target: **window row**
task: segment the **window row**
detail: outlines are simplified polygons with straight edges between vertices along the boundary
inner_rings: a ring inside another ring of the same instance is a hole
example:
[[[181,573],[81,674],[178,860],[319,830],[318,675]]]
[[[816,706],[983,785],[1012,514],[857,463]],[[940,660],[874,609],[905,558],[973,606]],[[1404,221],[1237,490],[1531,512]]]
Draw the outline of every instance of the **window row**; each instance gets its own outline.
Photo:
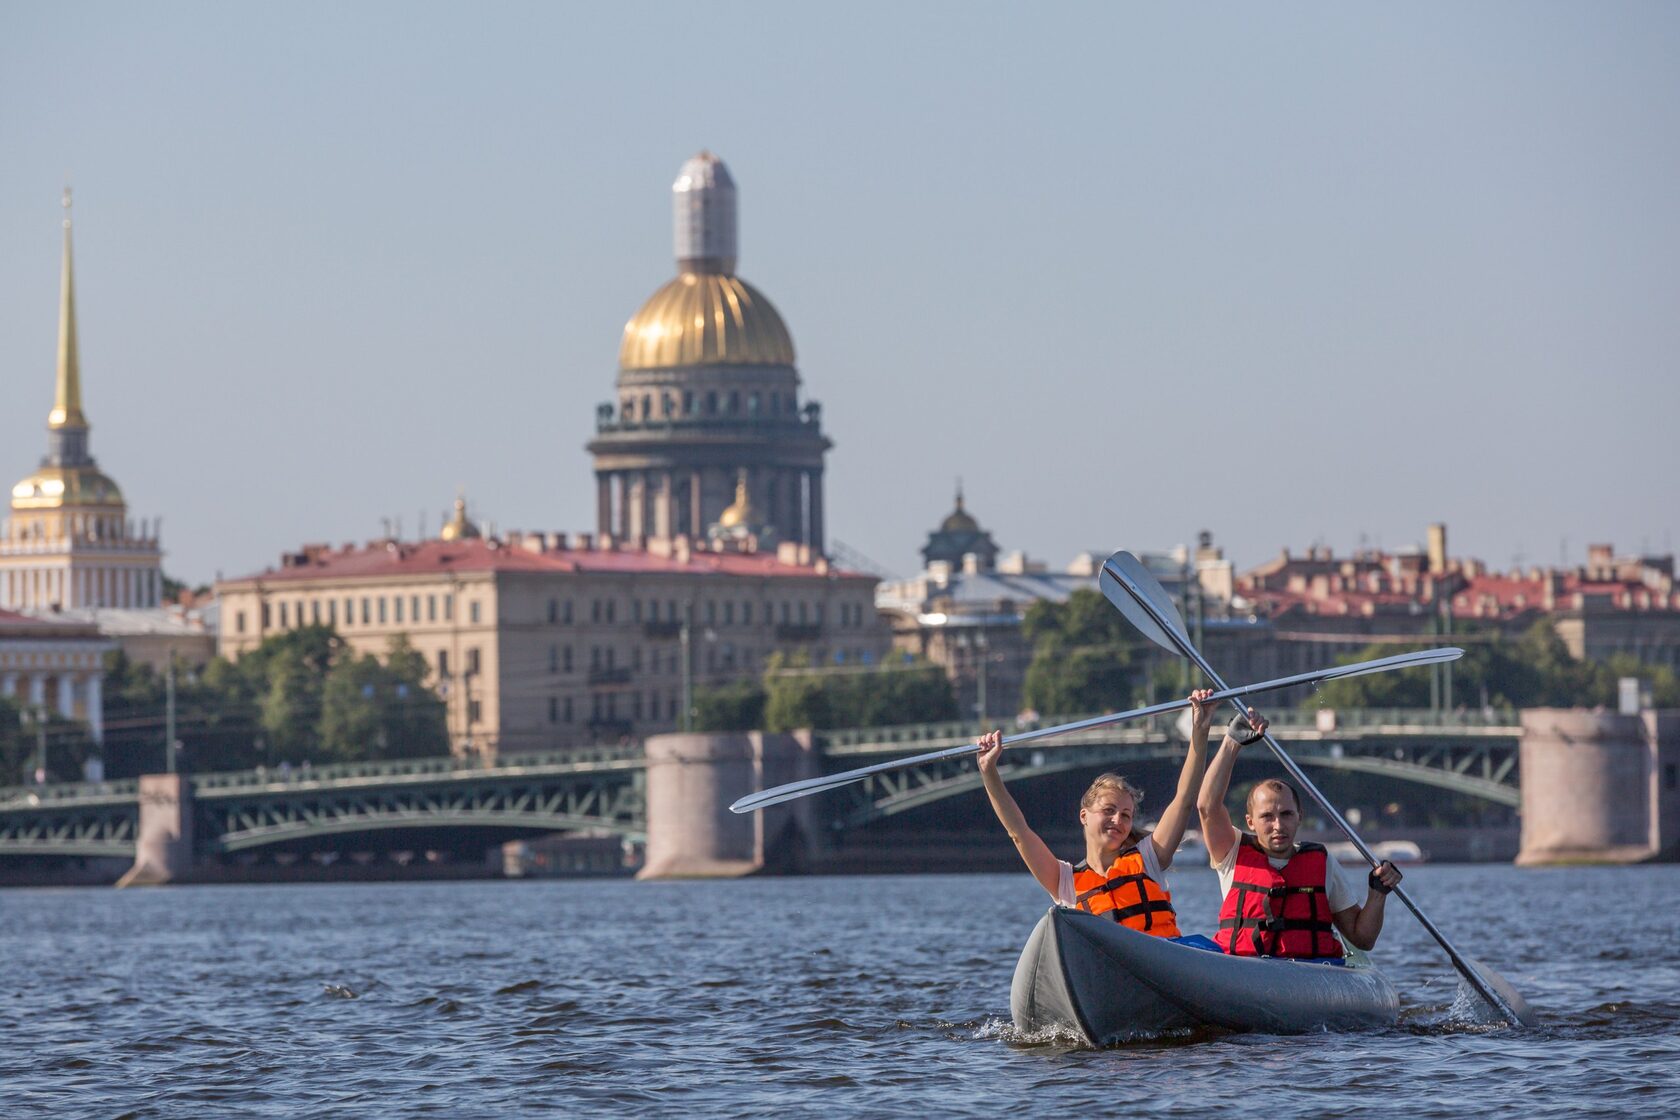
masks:
[[[260,628],[264,631],[275,628],[283,629],[318,624],[349,627],[455,622],[454,594],[433,594],[401,596],[322,597],[261,603]],[[475,624],[482,622],[482,605],[477,599],[468,602],[468,622]],[[234,633],[247,633],[247,616],[245,610],[236,610],[233,621]]]

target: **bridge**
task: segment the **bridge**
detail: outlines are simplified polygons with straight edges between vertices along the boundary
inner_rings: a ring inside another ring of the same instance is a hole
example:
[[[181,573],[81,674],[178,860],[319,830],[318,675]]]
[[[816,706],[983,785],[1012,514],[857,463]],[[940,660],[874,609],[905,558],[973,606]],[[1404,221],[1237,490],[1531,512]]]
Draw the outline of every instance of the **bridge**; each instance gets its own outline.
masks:
[[[589,833],[645,842],[647,763],[639,745],[503,756],[490,766],[443,758],[192,775],[190,832],[195,858],[216,861],[279,853],[483,846],[550,833]],[[1488,718],[1451,713],[1370,710],[1338,713],[1332,724],[1320,725],[1318,716],[1283,715],[1272,725],[1301,765],[1387,776],[1514,807],[1518,803],[1517,744],[1521,731],[1513,712]],[[139,780],[0,788],[0,857],[36,856],[133,858],[140,837],[141,793]],[[879,774],[820,798],[816,818],[835,832],[848,831],[978,789],[978,774],[966,757]],[[1182,758],[1182,739],[1167,719],[1076,732],[1005,753],[1011,781],[1077,770]],[[977,724],[945,723],[821,732],[814,736],[822,770],[832,772],[969,742],[986,729]]]

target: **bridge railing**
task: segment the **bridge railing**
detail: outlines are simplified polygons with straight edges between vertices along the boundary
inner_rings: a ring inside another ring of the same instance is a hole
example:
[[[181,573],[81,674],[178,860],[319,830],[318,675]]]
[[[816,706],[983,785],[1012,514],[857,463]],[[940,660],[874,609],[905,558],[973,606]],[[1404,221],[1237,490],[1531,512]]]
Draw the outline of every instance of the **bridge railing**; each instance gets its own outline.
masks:
[[[86,801],[102,798],[131,800],[138,796],[138,779],[128,779],[108,782],[63,782],[38,785],[25,785],[0,787],[0,808],[23,808],[73,800]]]
[[[284,769],[272,768],[192,775],[194,784],[200,792],[241,787],[313,783],[354,779],[374,780],[410,776],[458,775],[474,773],[495,774],[535,767],[640,760],[643,756],[640,745],[578,748],[559,751],[509,753],[498,756],[494,762],[486,763],[474,756],[451,756],[334,764]]]

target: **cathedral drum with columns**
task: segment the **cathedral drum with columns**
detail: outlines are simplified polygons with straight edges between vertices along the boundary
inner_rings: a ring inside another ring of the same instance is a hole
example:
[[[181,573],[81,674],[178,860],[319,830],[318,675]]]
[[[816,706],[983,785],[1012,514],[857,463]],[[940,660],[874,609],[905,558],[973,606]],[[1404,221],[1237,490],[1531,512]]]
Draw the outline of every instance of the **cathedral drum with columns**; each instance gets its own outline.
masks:
[[[764,539],[799,544],[813,557],[824,554],[823,469],[830,442],[821,432],[819,405],[801,401],[793,343],[784,322],[766,297],[736,275],[736,187],[725,164],[707,151],[685,162],[673,186],[677,275],[652,295],[626,325],[620,350],[617,403],[599,407],[596,438],[589,444],[598,486],[597,532],[625,542],[684,536],[699,542],[743,496],[759,518]]]

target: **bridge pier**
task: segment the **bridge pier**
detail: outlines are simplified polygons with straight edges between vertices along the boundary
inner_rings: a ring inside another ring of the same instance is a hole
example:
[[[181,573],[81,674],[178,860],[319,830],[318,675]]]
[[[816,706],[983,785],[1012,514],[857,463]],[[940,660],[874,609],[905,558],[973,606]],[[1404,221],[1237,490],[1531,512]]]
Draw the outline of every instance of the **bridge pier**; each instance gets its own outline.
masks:
[[[138,885],[158,885],[188,878],[194,866],[192,825],[194,808],[193,790],[191,780],[180,774],[141,775],[138,788],[139,812],[134,866],[115,884],[119,887]]]
[[[1519,866],[1570,863],[1629,863],[1680,857],[1680,792],[1676,769],[1680,766],[1680,711],[1648,711],[1635,715],[1577,709],[1532,709],[1521,712],[1521,848],[1516,861]]]
[[[727,807],[741,796],[784,783],[816,776],[818,769],[812,736],[807,730],[789,734],[756,732],[666,734],[646,739],[646,860],[638,879],[734,877],[766,871],[805,871],[814,845],[822,839],[813,825],[814,799],[800,799],[756,813],[736,815]]]

